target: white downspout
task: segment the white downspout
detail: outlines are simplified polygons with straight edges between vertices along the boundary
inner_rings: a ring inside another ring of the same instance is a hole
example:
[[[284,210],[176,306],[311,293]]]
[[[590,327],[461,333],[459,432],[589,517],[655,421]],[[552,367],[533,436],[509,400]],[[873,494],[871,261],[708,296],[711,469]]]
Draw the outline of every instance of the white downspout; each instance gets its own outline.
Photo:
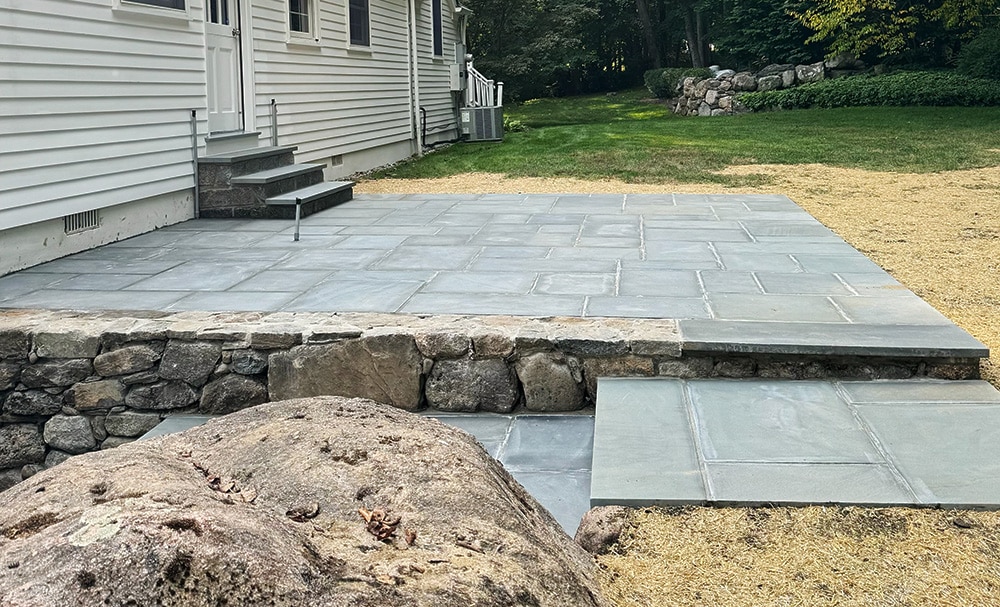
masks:
[[[419,61],[417,39],[417,0],[409,0],[409,38],[408,51],[409,69],[411,137],[418,156],[423,156],[423,147],[420,140],[420,119],[419,110],[420,106],[419,85]]]

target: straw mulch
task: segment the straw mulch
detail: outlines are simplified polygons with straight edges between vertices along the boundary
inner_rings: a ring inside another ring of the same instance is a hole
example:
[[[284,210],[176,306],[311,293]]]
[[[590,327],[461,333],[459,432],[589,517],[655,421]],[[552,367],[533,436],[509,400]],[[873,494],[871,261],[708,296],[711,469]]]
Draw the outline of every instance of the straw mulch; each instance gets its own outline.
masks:
[[[739,607],[787,606],[898,607],[926,606],[981,607],[1000,604],[1000,512],[963,512],[898,508],[872,509],[853,507],[809,507],[805,508],[712,509],[706,508],[632,510],[630,523],[614,553],[600,558],[606,594],[620,607],[686,606]]]

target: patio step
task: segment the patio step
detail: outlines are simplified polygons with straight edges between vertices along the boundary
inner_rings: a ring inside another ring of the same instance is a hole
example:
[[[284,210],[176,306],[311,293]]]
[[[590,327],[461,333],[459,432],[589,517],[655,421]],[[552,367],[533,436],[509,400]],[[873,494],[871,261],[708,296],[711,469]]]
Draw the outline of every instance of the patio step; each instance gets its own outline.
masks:
[[[991,454],[1000,452],[1000,393],[987,382],[926,380],[856,381],[799,381],[752,379],[603,379],[599,380],[595,422],[591,505],[804,505],[808,504],[907,505],[964,508],[1000,508],[1000,465]]]
[[[266,200],[266,205],[272,209],[274,217],[289,218],[294,218],[296,203],[301,204],[301,217],[338,205],[351,200],[353,196],[353,187],[356,183],[349,181],[333,181],[320,183],[271,197]]]
[[[294,146],[267,146],[257,148],[228,151],[199,158],[199,216],[203,218],[265,218],[290,219],[295,217],[296,198],[301,201],[301,217],[305,216],[352,199],[354,182],[338,182],[324,183],[323,164],[294,164]]]

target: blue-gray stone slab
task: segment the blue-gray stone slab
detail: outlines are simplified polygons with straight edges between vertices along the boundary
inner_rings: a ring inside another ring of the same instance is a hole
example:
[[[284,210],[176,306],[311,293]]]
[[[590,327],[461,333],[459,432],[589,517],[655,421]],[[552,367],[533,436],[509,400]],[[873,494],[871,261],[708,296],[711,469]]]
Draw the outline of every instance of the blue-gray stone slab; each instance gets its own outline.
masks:
[[[209,415],[181,414],[179,415],[171,415],[167,417],[151,430],[139,438],[140,441],[166,435],[180,432],[205,424],[216,416]]]
[[[627,296],[699,297],[703,294],[696,271],[654,269],[650,268],[635,269],[629,268],[622,268],[619,294]]]
[[[989,348],[955,325],[867,325],[840,323],[790,323],[743,321],[707,321],[692,319],[679,321],[683,351],[742,353],[775,353],[808,355],[877,356],[907,356],[924,358],[977,357],[989,357]]]
[[[552,471],[582,470],[587,471],[591,466],[594,430],[594,418],[583,415],[564,415],[558,416],[536,415],[523,415],[517,417],[499,459],[511,470]]]
[[[655,297],[619,296],[615,297],[603,296],[594,296],[587,299],[585,315],[591,317],[657,318],[676,319],[707,319],[713,316],[701,297]]]
[[[705,502],[707,496],[691,422],[685,402],[683,382],[672,380],[643,380],[601,379],[598,383],[597,410],[595,418],[591,499],[591,506],[612,504],[633,505],[655,505],[699,504]]]
[[[537,294],[572,295],[578,294],[591,295],[615,295],[615,275],[610,273],[549,273],[543,272],[538,275],[538,279],[532,291]]]
[[[493,458],[499,458],[501,450],[507,441],[515,416],[510,415],[478,414],[473,415],[467,414],[456,414],[452,415],[432,413],[430,416],[444,423],[462,430],[474,436]]]
[[[927,404],[911,403],[904,405],[887,405],[873,404],[857,405],[858,410],[887,451],[892,462],[915,492],[921,504],[965,508],[1000,507],[1000,437],[1000,404]]]
[[[400,281],[392,278],[380,279],[374,277],[363,279],[334,279],[325,281],[309,289],[282,308],[289,311],[323,311],[332,308],[339,310],[357,312],[376,312],[395,311],[413,296],[423,283],[416,281]]]
[[[525,294],[529,292],[534,284],[537,276],[534,272],[441,272],[432,278],[422,289],[422,293],[478,293],[483,294],[494,293]]]
[[[710,306],[718,319],[726,320],[803,322],[822,323],[846,323],[847,321],[837,308],[826,297],[801,295],[764,295],[733,293],[711,293],[708,297]]]
[[[755,274],[766,294],[774,294],[852,295],[850,290],[836,275],[828,274],[781,273],[775,272],[759,272]]]
[[[708,461],[738,461],[794,463],[885,463],[880,454],[872,444],[864,429],[840,398],[833,384],[819,381],[778,382],[763,380],[700,380],[687,383],[696,420],[696,428],[704,457]]]
[[[1000,509],[1000,392],[985,382],[910,380],[869,382],[683,379],[618,379],[599,379],[595,425],[591,504],[653,505],[709,502],[719,504],[811,504],[910,505]]]
[[[951,325],[950,321],[931,306],[915,295],[907,297],[895,297],[888,304],[883,297],[834,297],[833,300],[853,322],[867,324]]]
[[[977,403],[1000,404],[1000,393],[990,384],[984,381],[952,381],[927,379],[904,382],[894,381],[844,381],[840,385],[849,402],[857,404],[874,403],[886,404],[927,403]]]
[[[916,501],[911,493],[896,477],[889,465],[763,463],[751,462],[706,462],[709,487],[710,501],[719,505],[759,506],[764,505],[797,505],[820,504],[833,502],[857,505],[913,505]]]

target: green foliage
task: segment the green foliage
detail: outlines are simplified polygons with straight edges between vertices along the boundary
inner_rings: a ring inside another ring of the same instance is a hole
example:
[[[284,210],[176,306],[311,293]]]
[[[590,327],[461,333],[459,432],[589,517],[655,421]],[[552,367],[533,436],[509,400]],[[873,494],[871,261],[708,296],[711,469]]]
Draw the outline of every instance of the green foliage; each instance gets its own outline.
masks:
[[[528,127],[520,120],[514,119],[504,114],[503,119],[503,129],[504,133],[514,133],[527,131]]]
[[[658,98],[670,98],[676,96],[680,82],[683,78],[691,76],[702,78],[711,77],[711,72],[706,68],[663,68],[646,71],[644,75],[644,82],[651,94]]]
[[[662,103],[640,101],[646,91],[637,90],[622,94],[538,100],[507,109],[511,117],[531,127],[527,132],[507,134],[502,143],[460,144],[396,167],[382,175],[406,178],[439,177],[476,171],[538,177],[569,176],[587,179],[620,179],[631,183],[696,182],[708,181],[733,186],[753,185],[753,179],[719,174],[720,170],[732,164],[791,164],[812,163],[888,171],[926,172],[995,166],[1000,160],[1000,113],[993,108],[845,108],[772,112],[706,119],[691,119],[672,116]]]
[[[974,39],[968,43],[962,48],[957,67],[958,71],[967,76],[975,78],[996,78],[1000,60],[1000,29],[989,29],[982,32]]]
[[[901,58],[903,62],[915,59],[929,65],[932,60],[950,55],[962,40],[971,36],[982,27],[984,19],[995,12],[998,6],[998,0],[812,0],[811,5],[795,12],[795,17],[804,25],[815,32],[809,41],[826,41],[829,56],[846,52],[881,60]]]
[[[552,88],[564,72],[579,69],[593,59],[593,52],[587,48],[581,37],[586,24],[598,18],[597,0],[467,0],[474,14],[469,22],[467,38],[470,52],[474,55],[476,68],[490,78],[505,82],[504,96],[514,100],[553,94]]]
[[[901,72],[882,76],[858,76],[822,81],[789,89],[742,94],[738,100],[747,108],[754,111],[770,109],[828,108],[866,106],[1000,106],[1000,82],[982,79],[970,79],[958,74],[949,72]]]
[[[806,43],[812,32],[791,15],[799,6],[802,0],[733,0],[722,3],[714,27],[712,42],[715,48],[715,63],[733,69],[758,69],[772,63],[812,63],[822,58],[823,52],[819,45]]]

